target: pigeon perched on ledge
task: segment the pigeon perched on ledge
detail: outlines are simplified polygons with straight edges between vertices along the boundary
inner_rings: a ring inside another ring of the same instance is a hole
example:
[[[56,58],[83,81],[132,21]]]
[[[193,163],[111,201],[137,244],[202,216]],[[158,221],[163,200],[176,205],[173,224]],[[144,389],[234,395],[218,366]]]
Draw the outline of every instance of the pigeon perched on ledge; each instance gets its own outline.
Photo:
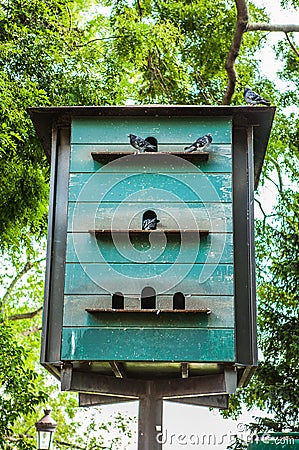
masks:
[[[156,147],[149,142],[142,138],[133,134],[129,134],[128,136],[130,139],[130,144],[139,152],[154,152],[157,150]]]
[[[212,137],[210,133],[207,134],[197,139],[194,143],[189,146],[188,146],[183,149],[187,152],[199,151],[203,152],[204,151],[208,148],[212,141]]]
[[[266,106],[270,106],[270,101],[262,97],[250,88],[246,87],[247,88],[244,88],[244,101],[250,105],[257,105],[261,104]]]
[[[152,218],[154,219],[145,219],[143,220],[142,229],[145,230],[155,230],[157,226],[157,222],[158,223],[161,221],[156,218]]]

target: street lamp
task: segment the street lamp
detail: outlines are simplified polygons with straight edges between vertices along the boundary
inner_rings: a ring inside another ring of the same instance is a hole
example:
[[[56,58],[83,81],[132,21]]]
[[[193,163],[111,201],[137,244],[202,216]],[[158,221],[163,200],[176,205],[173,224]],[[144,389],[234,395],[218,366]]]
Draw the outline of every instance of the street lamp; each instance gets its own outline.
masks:
[[[57,423],[50,417],[51,409],[46,409],[48,410],[44,410],[45,415],[37,422],[35,424],[36,429],[37,433],[37,442],[38,450],[47,450],[51,449],[51,446],[53,438],[54,433],[57,426]]]

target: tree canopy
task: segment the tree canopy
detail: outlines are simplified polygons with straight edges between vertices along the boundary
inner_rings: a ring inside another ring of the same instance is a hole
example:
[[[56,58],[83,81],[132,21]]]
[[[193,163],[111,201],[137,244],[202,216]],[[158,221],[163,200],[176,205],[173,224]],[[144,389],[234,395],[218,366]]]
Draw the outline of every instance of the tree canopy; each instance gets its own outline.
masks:
[[[167,1],[161,0],[137,2],[122,1],[84,2],[77,0],[50,0],[46,2],[28,1],[1,2],[0,15],[1,102],[0,111],[1,172],[5,180],[0,189],[0,245],[2,249],[28,241],[28,233],[33,235],[46,234],[46,224],[49,168],[44,155],[37,141],[26,110],[30,106],[65,105],[100,105],[123,104],[128,101],[136,103],[221,104],[227,81],[224,63],[234,32],[236,14],[233,1]],[[237,62],[240,86],[256,79],[257,65],[251,55],[261,46],[260,39],[249,33],[244,39],[245,44]],[[252,17],[261,20],[265,17],[263,12],[252,6]],[[241,102],[241,87],[234,102]]]
[[[273,82],[262,76],[256,52],[264,46],[267,40],[263,29],[275,29],[263,9],[246,0],[84,0],[0,0],[0,172],[2,179],[0,190],[0,248],[2,257],[0,351],[1,370],[0,385],[6,396],[1,400],[2,436],[14,438],[25,434],[37,406],[42,404],[51,390],[43,380],[46,375],[37,366],[42,300],[43,271],[47,225],[49,165],[36,137],[26,109],[31,106],[144,104],[148,103],[212,105],[226,103],[243,104],[243,87],[248,84],[271,99],[278,109],[260,184],[275,183],[278,197],[277,204],[272,214],[265,214],[256,226],[258,266],[259,343],[262,354],[260,365],[248,388],[242,390],[232,401],[232,413],[237,414],[243,401],[250,407],[256,405],[266,411],[258,426],[274,430],[298,430],[298,360],[299,340],[298,317],[299,250],[298,243],[298,191],[295,185],[299,175],[298,158],[299,131],[298,110],[288,115],[284,108],[298,103],[299,82],[298,67],[299,52],[292,28],[286,31],[276,49],[277,58],[283,60],[283,69],[277,76],[286,81],[293,80],[290,88],[280,92]],[[17,438],[18,442],[6,440],[6,448],[25,448],[26,439]],[[73,415],[75,399],[71,396],[64,417]],[[299,7],[298,0],[282,0],[283,8]],[[263,197],[257,201],[264,213]],[[10,373],[15,368],[15,381]]]

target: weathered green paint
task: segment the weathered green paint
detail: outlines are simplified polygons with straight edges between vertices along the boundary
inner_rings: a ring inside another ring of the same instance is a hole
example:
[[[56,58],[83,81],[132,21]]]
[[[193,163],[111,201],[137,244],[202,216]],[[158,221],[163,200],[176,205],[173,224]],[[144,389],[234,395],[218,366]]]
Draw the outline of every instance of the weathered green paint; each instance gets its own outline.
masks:
[[[172,329],[152,328],[130,328],[120,329],[114,328],[63,328],[61,360],[122,360],[183,361],[200,361],[211,362],[216,361],[231,362],[235,361],[234,344],[234,329],[207,329],[184,328]]]
[[[208,148],[209,155],[209,159],[200,163],[188,162],[181,158],[175,156],[171,158],[162,156],[142,155],[142,159],[131,156],[124,156],[116,161],[108,163],[95,162],[91,155],[91,152],[129,152],[135,150],[129,145],[101,145],[73,144],[71,152],[71,172],[94,172],[98,171],[110,173],[118,172],[133,173],[138,173],[143,172],[152,173],[163,172],[167,171],[171,173],[198,173],[199,170],[208,173],[215,172],[230,173],[232,170],[232,152],[230,144],[214,145]],[[159,145],[159,152],[173,152],[178,151],[178,146],[170,145]]]
[[[233,295],[233,266],[226,264],[157,264],[153,265],[149,264],[113,264],[103,263],[104,264],[85,263],[77,264],[71,263],[66,264],[65,285],[65,294],[99,294],[120,291],[126,294],[140,295],[142,289],[146,286],[153,286],[156,290],[157,294],[164,293],[174,294],[179,291],[184,293],[184,295],[190,294],[207,295]]]
[[[62,359],[98,359],[173,361],[234,361],[234,322],[231,181],[232,164],[231,149],[231,121],[227,118],[134,118],[74,119],[72,126],[71,171],[69,185],[69,214],[66,267]],[[129,144],[127,135],[132,132],[145,137],[152,136],[158,138],[158,152],[177,152],[206,132],[213,134],[213,144],[209,149],[209,161],[194,164],[176,156],[161,154],[157,155],[127,156],[105,164],[94,162],[90,152],[108,152],[135,151]],[[126,308],[140,309],[140,292],[146,286],[153,286],[157,292],[156,304],[159,309],[173,309],[173,293],[182,292],[186,295],[186,309],[211,308],[211,314],[162,313],[158,316],[148,313],[133,314],[125,313],[88,313],[85,308],[112,308],[112,296],[106,293],[123,292]],[[193,235],[129,235],[91,234],[94,229],[118,230],[141,229],[143,212],[154,209],[160,221],[158,229],[207,229],[211,233],[203,238]]]
[[[92,175],[86,174],[71,174],[69,185],[69,201],[92,202],[122,202],[126,201],[163,203],[168,202],[231,202],[231,174],[205,174],[201,173],[195,174],[134,174],[115,174],[97,173]]]
[[[167,235],[167,243],[162,236],[163,244],[161,247],[161,237],[157,236],[149,239],[149,235],[140,236],[136,235],[131,236],[130,241],[127,240],[127,236],[123,239],[120,237],[115,237],[115,243],[111,234],[103,234],[96,237],[90,233],[68,233],[66,262],[90,262],[129,263],[135,261],[138,254],[135,252],[142,252],[146,256],[148,263],[175,263],[178,259],[183,263],[189,263],[193,261],[196,263],[203,263],[207,262],[214,263],[233,263],[233,249],[232,234],[210,234],[201,238],[195,260],[189,255],[193,255],[194,243],[194,234],[184,236],[182,242],[179,236],[173,235]]]
[[[72,124],[72,130],[71,143],[114,143],[127,144],[129,133],[139,135],[145,138],[151,136],[156,138],[159,143],[191,143],[200,136],[207,133],[211,133],[215,142],[222,143],[231,143],[231,119],[226,117],[173,117],[169,118],[165,117],[114,117],[109,118],[74,118]]]
[[[127,202],[120,205],[117,203],[87,203],[73,202],[69,203],[68,222],[68,232],[85,232],[96,229],[139,229],[141,222],[143,213],[149,209],[153,209],[153,204],[143,203]],[[162,224],[166,228],[175,228],[190,229],[201,229],[207,229],[211,232],[223,233],[228,232],[232,232],[232,206],[230,203],[226,204],[212,203],[174,203],[164,202],[166,203],[157,204],[154,208],[161,222],[157,225],[160,229]],[[179,218],[179,223],[176,222],[175,218]]]
[[[143,327],[182,328],[194,328],[203,327],[213,328],[234,327],[234,300],[232,296],[208,296],[204,297],[196,296],[191,296],[186,298],[186,309],[205,308],[211,308],[211,314],[192,314],[178,313],[172,314],[165,313],[161,314],[145,313],[140,314],[138,318],[138,325]],[[112,308],[112,295],[85,295],[77,296],[73,296],[65,296],[64,305],[64,326],[81,327],[132,327],[136,326],[136,315],[129,313],[99,313],[91,314],[86,312],[86,308]],[[173,296],[162,295],[157,297],[157,309],[171,308],[173,304]],[[133,298],[125,297],[125,307],[140,307],[140,300],[137,296]]]

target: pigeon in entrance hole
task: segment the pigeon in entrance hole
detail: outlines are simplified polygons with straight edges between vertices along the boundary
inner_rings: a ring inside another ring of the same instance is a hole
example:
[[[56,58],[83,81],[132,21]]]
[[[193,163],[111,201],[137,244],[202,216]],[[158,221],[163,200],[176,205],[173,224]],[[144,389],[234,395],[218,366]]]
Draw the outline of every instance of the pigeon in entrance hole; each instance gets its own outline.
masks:
[[[156,218],[151,218],[153,219],[144,219],[142,225],[142,229],[145,230],[155,230],[157,226],[157,222],[158,223],[161,221]]]
[[[212,137],[210,133],[207,134],[197,139],[194,143],[189,146],[188,146],[183,149],[187,152],[199,151],[203,152],[204,151],[208,148],[212,141]]]
[[[250,88],[246,87],[244,89],[244,101],[250,105],[257,105],[261,104],[266,106],[270,106],[270,101],[262,97]]]
[[[156,147],[149,142],[142,138],[133,134],[129,134],[128,136],[130,139],[130,144],[139,152],[154,152],[157,150]]]

